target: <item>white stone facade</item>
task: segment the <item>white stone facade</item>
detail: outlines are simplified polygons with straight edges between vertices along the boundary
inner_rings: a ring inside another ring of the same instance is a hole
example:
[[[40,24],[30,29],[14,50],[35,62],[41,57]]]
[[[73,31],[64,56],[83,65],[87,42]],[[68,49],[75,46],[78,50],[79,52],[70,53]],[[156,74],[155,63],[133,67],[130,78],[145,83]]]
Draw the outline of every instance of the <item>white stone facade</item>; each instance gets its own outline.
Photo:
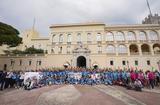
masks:
[[[146,70],[153,70],[160,69],[160,25],[156,24],[146,24],[124,25],[106,25],[102,23],[87,23],[83,24],[72,24],[58,25],[54,25],[50,27],[50,32],[49,37],[44,38],[40,37],[38,33],[32,30],[28,30],[23,33],[23,40],[22,51],[27,47],[32,47],[44,49],[48,53],[43,55],[26,55],[4,56],[0,55],[0,69],[4,69],[7,64],[7,70],[19,70],[34,69],[32,70],[43,68],[62,67],[65,65],[75,67],[77,66],[92,67],[96,65],[101,68],[136,68]]]

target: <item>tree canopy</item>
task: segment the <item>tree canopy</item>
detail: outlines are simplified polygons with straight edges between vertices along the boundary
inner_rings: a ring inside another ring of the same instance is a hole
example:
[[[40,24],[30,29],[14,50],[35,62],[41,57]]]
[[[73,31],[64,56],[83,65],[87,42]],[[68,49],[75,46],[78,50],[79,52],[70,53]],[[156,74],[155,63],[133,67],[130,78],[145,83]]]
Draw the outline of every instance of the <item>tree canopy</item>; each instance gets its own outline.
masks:
[[[14,50],[10,51],[6,50],[5,53],[8,54],[44,54],[44,50],[42,49],[37,49],[33,47],[31,47],[24,50],[25,51],[18,50]]]
[[[19,31],[10,25],[0,22],[0,47],[2,44],[6,44],[12,47],[14,47],[18,45],[22,42],[22,38],[17,35],[19,35]]]

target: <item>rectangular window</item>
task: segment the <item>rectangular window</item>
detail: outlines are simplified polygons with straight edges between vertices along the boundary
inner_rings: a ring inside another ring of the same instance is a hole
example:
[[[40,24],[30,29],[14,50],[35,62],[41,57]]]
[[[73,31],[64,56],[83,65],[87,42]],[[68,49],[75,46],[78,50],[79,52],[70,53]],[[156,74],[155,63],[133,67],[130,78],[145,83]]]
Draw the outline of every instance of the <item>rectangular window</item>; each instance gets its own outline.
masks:
[[[98,33],[97,36],[97,41],[102,41],[101,33]]]
[[[110,65],[114,65],[114,63],[111,59],[110,64]]]
[[[135,65],[138,66],[138,62],[139,61],[135,60]]]
[[[59,47],[59,53],[62,53],[62,47]]]
[[[122,65],[126,65],[126,61],[122,61]]]
[[[32,63],[31,59],[29,62],[29,65],[30,67]]]
[[[98,53],[102,53],[102,46],[98,46],[97,49],[98,49]]]
[[[91,33],[88,33],[87,36],[87,43],[91,43],[92,40]]]
[[[67,38],[67,42],[70,43],[71,41],[71,34],[68,34]]]
[[[20,60],[19,63],[20,67],[22,64],[22,60]]]
[[[67,52],[69,55],[71,48],[70,46],[67,46]]]
[[[150,65],[150,60],[147,60],[147,65]]]
[[[81,34],[79,32],[77,35],[77,42],[80,43],[82,41],[81,36]]]
[[[41,65],[41,63],[43,62],[39,61],[39,65]]]
[[[11,62],[11,66],[13,66],[15,62],[14,60],[11,60],[10,64]]]

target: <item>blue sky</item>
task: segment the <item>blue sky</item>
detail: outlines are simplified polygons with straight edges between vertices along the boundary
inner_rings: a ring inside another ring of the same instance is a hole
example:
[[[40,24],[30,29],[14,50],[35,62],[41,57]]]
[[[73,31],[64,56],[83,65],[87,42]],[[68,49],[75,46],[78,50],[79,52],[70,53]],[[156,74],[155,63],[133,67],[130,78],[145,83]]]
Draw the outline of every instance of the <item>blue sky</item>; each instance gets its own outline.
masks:
[[[48,36],[49,30],[49,26],[53,24],[77,23],[82,22],[82,23],[89,22],[103,22],[106,24],[140,24],[141,22],[149,13],[146,2],[146,0],[0,0],[0,21],[1,21],[14,26],[15,27],[21,32],[32,27],[34,18],[35,18],[35,26],[36,30],[40,32],[43,36]],[[160,13],[160,0],[149,0],[153,14],[156,13]]]

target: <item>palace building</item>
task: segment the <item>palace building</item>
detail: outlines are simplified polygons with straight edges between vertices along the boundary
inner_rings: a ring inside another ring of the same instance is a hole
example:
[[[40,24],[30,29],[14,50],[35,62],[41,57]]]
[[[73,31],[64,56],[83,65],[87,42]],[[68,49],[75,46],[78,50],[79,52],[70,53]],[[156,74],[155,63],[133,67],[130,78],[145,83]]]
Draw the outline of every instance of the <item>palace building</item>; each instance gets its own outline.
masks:
[[[85,67],[114,68],[112,69],[119,68],[130,68],[148,70],[155,70],[160,69],[160,24],[156,23],[152,24],[150,23],[148,24],[144,21],[145,24],[140,24],[112,25],[101,23],[90,23],[68,24],[59,24],[50,26],[50,32],[48,37],[41,37],[38,32],[33,29],[27,30],[23,33],[23,44],[18,47],[22,50],[24,50],[29,47],[32,47],[45,50],[45,54],[38,54],[30,55],[32,54],[22,55],[0,55],[0,69],[13,70],[26,70],[46,68],[61,67],[67,66],[72,67]],[[148,21],[147,17],[145,21]]]

